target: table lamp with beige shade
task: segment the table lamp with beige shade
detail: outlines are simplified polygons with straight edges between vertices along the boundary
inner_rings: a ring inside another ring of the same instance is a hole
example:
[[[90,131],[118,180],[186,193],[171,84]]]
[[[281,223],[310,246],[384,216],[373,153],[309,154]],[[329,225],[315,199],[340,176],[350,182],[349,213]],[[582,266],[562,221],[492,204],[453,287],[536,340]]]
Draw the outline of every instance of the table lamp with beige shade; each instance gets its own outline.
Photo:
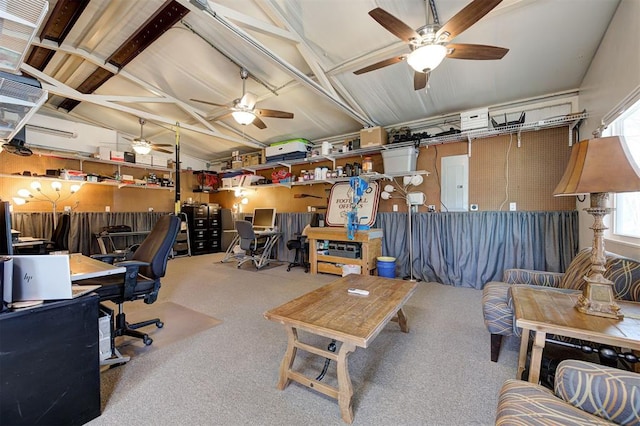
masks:
[[[589,274],[583,278],[586,282],[582,294],[575,307],[581,312],[592,315],[611,318],[622,318],[623,314],[615,300],[612,282],[604,277],[605,265],[604,232],[607,228],[604,224],[603,218],[615,209],[607,207],[608,193],[633,192],[640,191],[640,168],[633,158],[624,138],[620,136],[613,136],[580,141],[573,146],[569,162],[562,178],[554,192],[555,196],[590,194],[590,207],[583,210],[595,217],[591,228],[594,233]]]

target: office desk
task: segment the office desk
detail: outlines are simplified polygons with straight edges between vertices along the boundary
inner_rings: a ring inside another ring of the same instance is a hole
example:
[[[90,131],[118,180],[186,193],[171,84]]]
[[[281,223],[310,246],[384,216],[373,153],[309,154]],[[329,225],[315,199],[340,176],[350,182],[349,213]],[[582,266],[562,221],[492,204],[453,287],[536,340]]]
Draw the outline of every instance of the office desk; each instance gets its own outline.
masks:
[[[104,232],[98,233],[95,234],[100,250],[101,254],[108,254],[109,252],[105,243],[105,239],[109,244],[110,248],[113,253],[118,250],[112,238],[119,238],[137,236],[144,236],[148,235],[152,231],[146,230],[148,231],[139,231],[117,232],[108,233]]]
[[[87,256],[85,256],[80,253],[74,253],[69,256],[71,275],[71,281],[73,282],[91,278],[117,274],[122,274],[126,272],[126,268],[122,266],[115,266]]]
[[[33,250],[37,249],[39,253],[44,253],[45,244],[50,240],[41,238],[29,237],[19,237],[17,241],[12,241],[12,247],[18,251],[23,248],[33,249],[28,252],[30,253],[34,253]]]
[[[282,233],[278,231],[254,231],[256,237],[267,237],[267,241],[263,250],[257,261],[255,263],[256,268],[260,269],[269,263],[272,249],[274,247]],[[240,237],[237,233],[227,249],[224,257],[221,262],[225,263],[233,260],[240,261],[246,256],[246,252],[236,253],[234,251],[234,247],[240,243]]]
[[[0,369],[2,376],[0,383],[0,423],[10,425],[41,425],[84,424],[100,415],[100,384],[98,332],[98,295],[92,294],[74,299],[50,302],[30,308],[0,313]]]

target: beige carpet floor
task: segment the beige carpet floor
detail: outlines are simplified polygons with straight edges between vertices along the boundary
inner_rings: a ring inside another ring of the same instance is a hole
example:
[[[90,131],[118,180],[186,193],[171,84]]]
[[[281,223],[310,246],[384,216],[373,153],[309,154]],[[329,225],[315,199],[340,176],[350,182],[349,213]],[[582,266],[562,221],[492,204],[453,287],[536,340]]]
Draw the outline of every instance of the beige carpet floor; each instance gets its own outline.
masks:
[[[162,328],[151,326],[141,328],[154,340],[151,346],[145,346],[141,339],[125,336],[116,338],[116,345],[123,356],[137,357],[150,352],[161,350],[167,346],[220,324],[222,321],[169,301],[157,302],[151,305],[137,304],[136,309],[125,307],[128,323],[134,323],[159,317],[164,324]]]
[[[101,373],[102,415],[89,423],[93,426],[124,424],[159,425],[285,426],[292,425],[342,425],[337,401],[295,383],[282,390],[276,388],[280,364],[286,348],[287,338],[284,327],[263,317],[264,312],[332,281],[338,277],[324,274],[312,275],[297,267],[287,273],[285,265],[258,271],[221,264],[222,253],[178,258],[170,261],[156,305],[169,303],[209,317],[223,320],[223,324],[198,332],[189,329],[177,343],[164,345],[160,337],[172,330],[183,328],[169,315],[164,316],[165,328],[153,331],[154,344],[124,365]],[[396,324],[389,324],[367,349],[358,348],[349,358],[349,369],[353,387],[354,426],[494,425],[498,391],[504,380],[516,376],[518,341],[506,338],[497,364],[490,361],[490,339],[482,320],[481,291],[432,283],[421,283],[405,307],[411,330],[408,334],[399,332]],[[301,351],[295,367],[314,378],[322,370],[324,359]],[[135,302],[126,307],[128,313],[156,306]],[[334,383],[337,372],[332,361],[324,381]]]

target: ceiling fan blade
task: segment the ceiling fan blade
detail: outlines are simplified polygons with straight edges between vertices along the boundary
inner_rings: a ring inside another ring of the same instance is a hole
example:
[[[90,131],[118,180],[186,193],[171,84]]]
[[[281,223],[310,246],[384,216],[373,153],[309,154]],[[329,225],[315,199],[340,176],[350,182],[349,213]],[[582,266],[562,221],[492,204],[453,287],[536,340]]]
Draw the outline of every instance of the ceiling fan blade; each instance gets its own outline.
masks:
[[[232,117],[232,111],[231,111],[224,114],[218,116],[212,117],[214,118],[209,118],[210,121],[217,121],[226,119]]]
[[[160,152],[171,154],[173,153],[173,151],[163,148],[157,146],[159,145],[152,145],[151,148],[153,150]]]
[[[413,39],[418,40],[422,38],[420,36],[416,31],[394,16],[379,7],[370,11],[369,15],[387,30],[406,43],[410,43]]]
[[[414,90],[420,90],[425,88],[427,84],[429,73],[418,72],[414,72]]]
[[[256,116],[253,122],[251,123],[260,129],[266,129],[267,126],[266,125],[260,118]]]
[[[474,0],[455,15],[438,30],[436,34],[436,40],[438,43],[450,41],[451,40],[474,24],[498,5],[503,0]]]
[[[262,117],[281,118],[286,119],[290,119],[294,118],[294,114],[293,113],[275,110],[267,109],[256,109],[255,108],[254,113],[255,114]]]
[[[152,146],[157,147],[172,147],[175,145],[173,144],[158,144],[152,143]]]
[[[447,55],[448,58],[459,59],[488,60],[493,60],[500,59],[505,56],[509,49],[500,47],[475,44],[471,44],[453,43],[446,46],[449,52]]]
[[[203,100],[193,99],[192,97],[191,101],[193,101],[210,105],[215,106],[228,108],[228,106]]]
[[[363,68],[353,72],[358,75],[365,73],[385,67],[405,60],[407,55],[398,56],[384,60]]]

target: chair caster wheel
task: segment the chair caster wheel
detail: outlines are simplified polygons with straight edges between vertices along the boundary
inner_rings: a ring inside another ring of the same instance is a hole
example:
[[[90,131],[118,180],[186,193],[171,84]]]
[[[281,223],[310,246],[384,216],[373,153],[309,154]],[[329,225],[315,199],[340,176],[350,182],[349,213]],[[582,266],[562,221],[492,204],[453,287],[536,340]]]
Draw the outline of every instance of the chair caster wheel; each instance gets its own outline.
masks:
[[[158,321],[156,324],[157,328],[163,328],[164,324],[162,321]]]
[[[152,339],[148,337],[144,337],[143,339],[143,343],[147,346],[149,346],[153,343],[153,339]]]

